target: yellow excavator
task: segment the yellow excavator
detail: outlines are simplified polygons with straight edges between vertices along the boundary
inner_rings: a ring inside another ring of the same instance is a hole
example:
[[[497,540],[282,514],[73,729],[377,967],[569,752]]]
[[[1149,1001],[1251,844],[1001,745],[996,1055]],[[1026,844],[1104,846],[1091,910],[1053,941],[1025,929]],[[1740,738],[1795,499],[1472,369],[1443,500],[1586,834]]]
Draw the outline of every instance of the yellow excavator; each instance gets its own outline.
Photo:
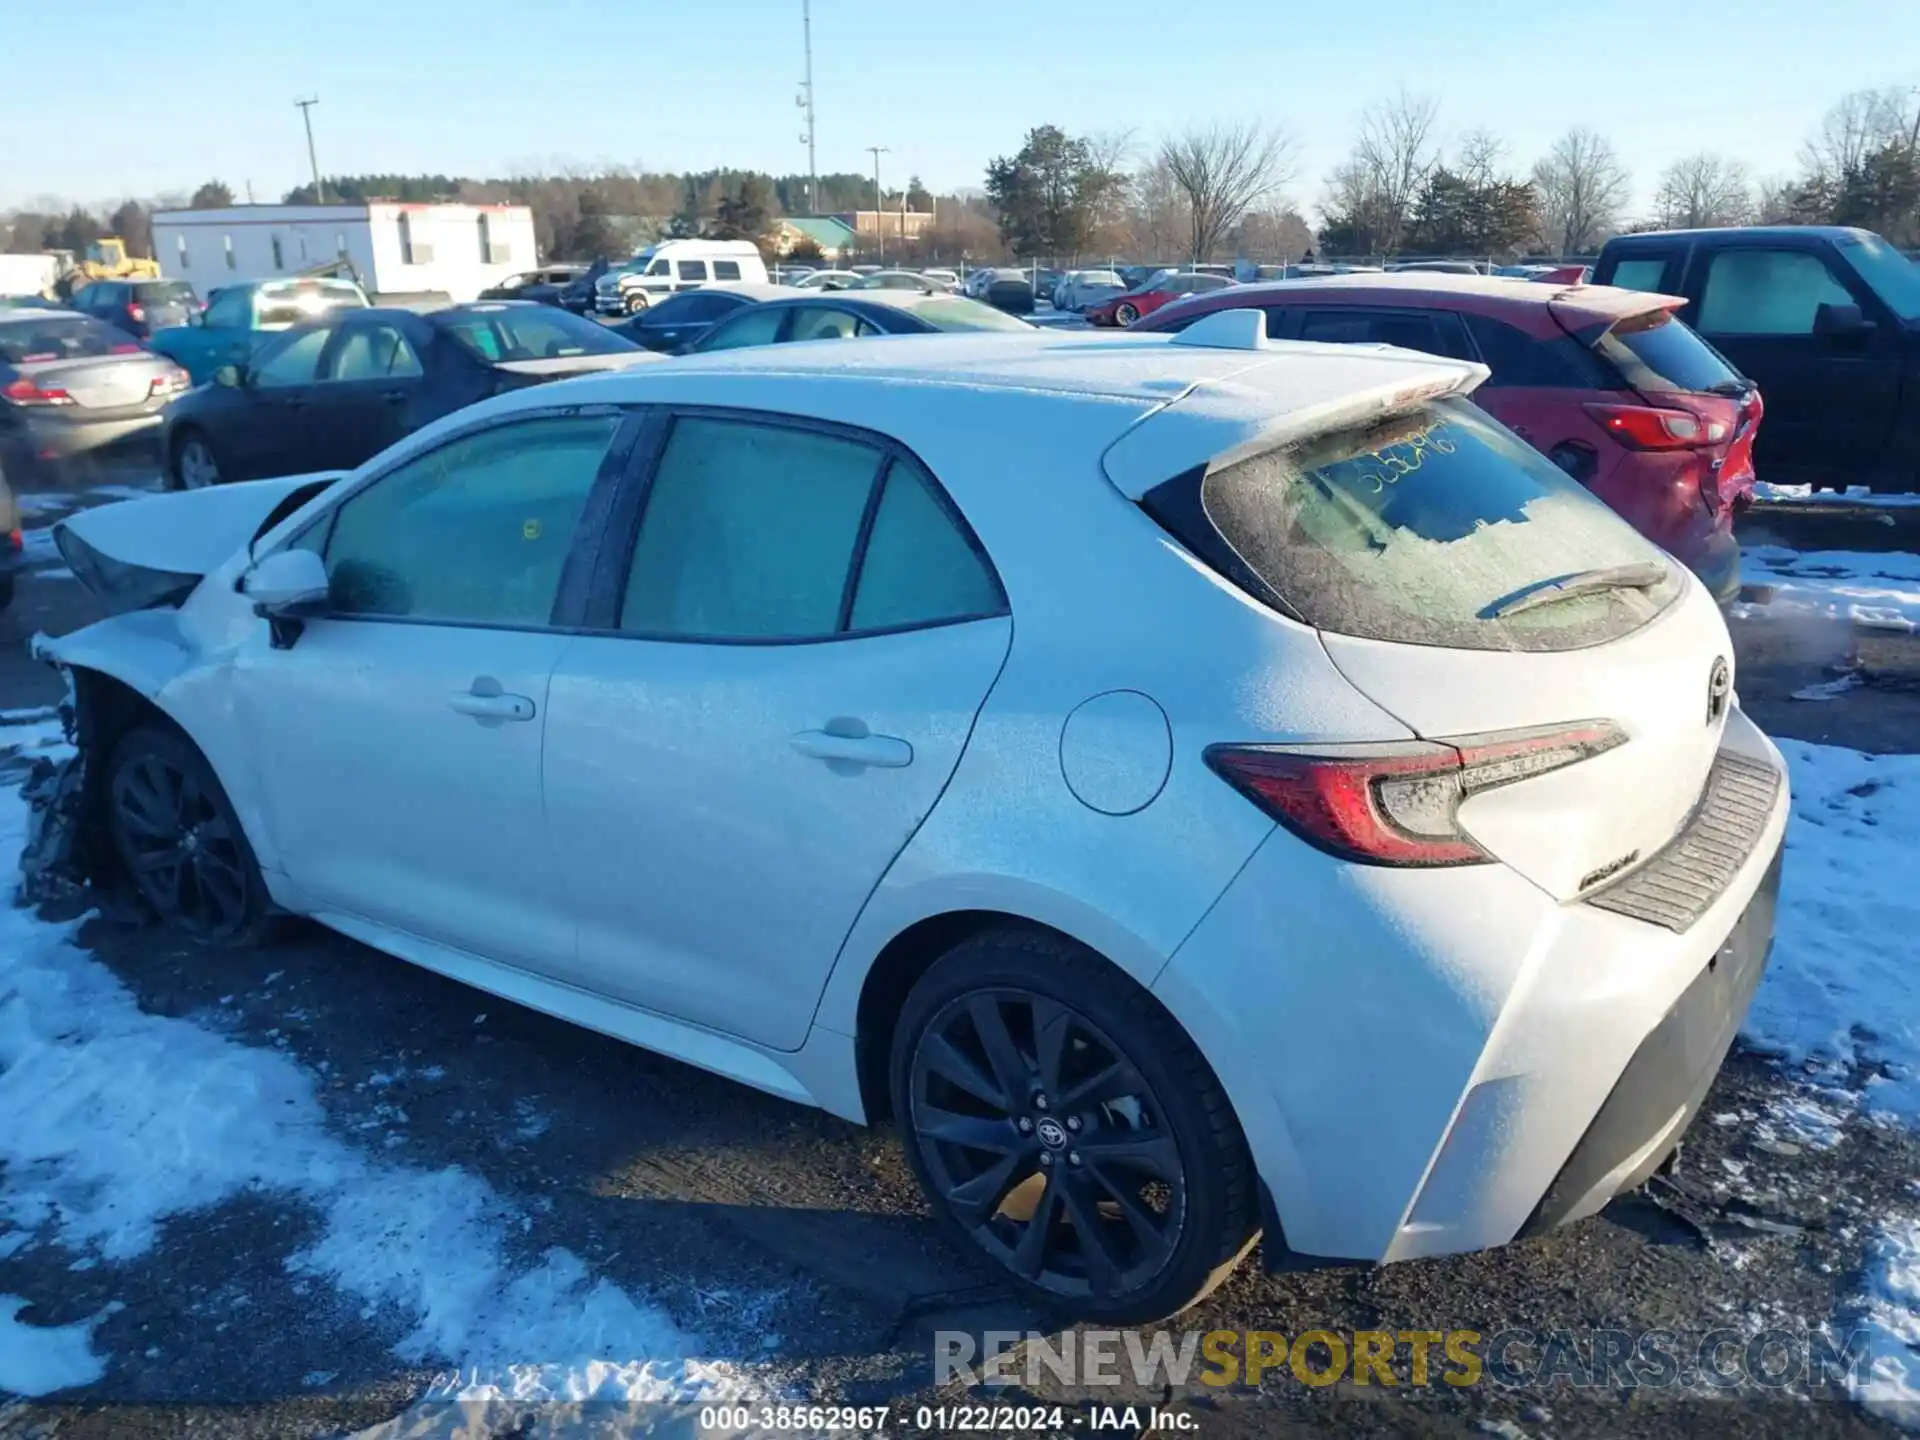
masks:
[[[155,260],[128,256],[126,242],[118,236],[104,236],[88,244],[81,258],[74,263],[72,273],[76,283],[107,279],[153,279],[160,277],[160,267]]]

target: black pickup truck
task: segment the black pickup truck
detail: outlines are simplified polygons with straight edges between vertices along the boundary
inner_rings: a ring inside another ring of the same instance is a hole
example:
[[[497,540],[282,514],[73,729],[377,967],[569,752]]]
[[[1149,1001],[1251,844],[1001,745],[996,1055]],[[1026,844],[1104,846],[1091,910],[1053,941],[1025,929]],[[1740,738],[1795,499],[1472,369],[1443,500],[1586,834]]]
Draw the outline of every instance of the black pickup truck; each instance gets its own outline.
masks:
[[[1657,232],[1621,236],[1607,242],[1594,266],[1593,283],[1686,297],[1681,316],[1760,389],[1765,410],[1756,444],[1755,467],[1760,480],[1837,487],[1862,483],[1883,491],[1920,491],[1920,268],[1877,234],[1852,228],[1780,226]]]

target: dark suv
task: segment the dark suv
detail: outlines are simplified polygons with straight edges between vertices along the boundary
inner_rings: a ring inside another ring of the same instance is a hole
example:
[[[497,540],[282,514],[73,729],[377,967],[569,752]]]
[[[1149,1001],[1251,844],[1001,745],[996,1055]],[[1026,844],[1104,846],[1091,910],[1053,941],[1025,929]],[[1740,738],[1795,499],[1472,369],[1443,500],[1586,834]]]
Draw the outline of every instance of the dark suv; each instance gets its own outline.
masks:
[[[183,281],[161,280],[102,280],[89,283],[77,291],[70,302],[73,308],[144,340],[159,330],[187,324],[189,316],[202,308],[192,285]]]
[[[1608,241],[1594,267],[1595,283],[1685,297],[1680,315],[1764,393],[1767,419],[1756,448],[1756,468],[1768,481],[1909,491],[1920,487],[1920,269],[1880,236],[1857,228],[1811,227],[1735,227],[1627,235]]]

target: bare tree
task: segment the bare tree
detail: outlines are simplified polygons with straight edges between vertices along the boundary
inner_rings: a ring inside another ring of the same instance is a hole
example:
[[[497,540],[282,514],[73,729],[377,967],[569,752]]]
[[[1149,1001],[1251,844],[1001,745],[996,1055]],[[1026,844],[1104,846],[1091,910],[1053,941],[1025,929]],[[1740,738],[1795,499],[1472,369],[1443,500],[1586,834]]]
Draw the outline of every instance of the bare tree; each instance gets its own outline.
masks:
[[[1756,224],[1779,224],[1793,221],[1795,214],[1794,202],[1798,187],[1793,180],[1776,176],[1763,178],[1755,183],[1752,219]]]
[[[1592,250],[1616,224],[1629,192],[1630,176],[1609,142],[1595,130],[1576,126],[1559,139],[1534,167],[1533,180],[1539,198],[1546,243],[1569,257]]]
[[[1503,164],[1508,153],[1508,145],[1489,130],[1477,128],[1462,134],[1457,143],[1454,172],[1476,187],[1484,189],[1503,178]]]
[[[1671,228],[1703,228],[1745,224],[1751,219],[1754,207],[1752,188],[1746,166],[1742,162],[1709,152],[1702,152],[1676,159],[1663,173],[1654,199],[1659,222]]]
[[[1439,103],[1431,97],[1411,95],[1403,89],[1387,100],[1371,105],[1364,111],[1352,161],[1364,177],[1369,193],[1369,208],[1381,229],[1380,242],[1386,251],[1396,250],[1409,222],[1420,187],[1440,161],[1434,137]]]
[[[1813,179],[1831,182],[1858,171],[1866,157],[1906,138],[1906,94],[1898,88],[1859,90],[1846,95],[1825,113],[1819,128],[1802,149],[1802,160]]]
[[[1130,187],[1128,247],[1153,260],[1172,257],[1187,243],[1190,235],[1190,221],[1187,203],[1164,158],[1157,158],[1136,172]]]
[[[1277,127],[1252,123],[1224,123],[1187,131],[1163,141],[1158,158],[1188,209],[1190,258],[1197,263],[1209,258],[1251,208],[1293,178],[1294,148],[1290,139]]]

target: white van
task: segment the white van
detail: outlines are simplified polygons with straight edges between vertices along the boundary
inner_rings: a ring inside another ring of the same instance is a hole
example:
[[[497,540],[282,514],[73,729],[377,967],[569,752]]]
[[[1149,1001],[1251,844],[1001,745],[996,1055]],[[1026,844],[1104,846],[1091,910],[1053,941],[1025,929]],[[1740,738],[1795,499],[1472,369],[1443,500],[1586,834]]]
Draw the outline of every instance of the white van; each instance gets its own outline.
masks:
[[[603,314],[632,314],[669,294],[705,286],[727,287],[735,284],[769,284],[769,276],[759,249],[752,242],[735,240],[681,239],[661,241],[640,251],[624,264],[606,271],[595,284],[595,308]]]

